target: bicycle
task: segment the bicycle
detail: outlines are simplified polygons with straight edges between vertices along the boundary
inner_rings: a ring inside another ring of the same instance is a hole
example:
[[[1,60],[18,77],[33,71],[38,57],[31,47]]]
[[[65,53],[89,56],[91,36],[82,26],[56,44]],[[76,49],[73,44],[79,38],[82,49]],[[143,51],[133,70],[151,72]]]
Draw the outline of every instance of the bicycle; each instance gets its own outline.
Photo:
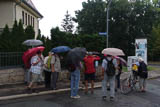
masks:
[[[121,85],[121,93],[126,95],[127,94],[128,94],[134,90],[138,91],[138,89],[136,85],[137,85],[138,80],[137,79],[133,74],[134,73],[130,73],[129,77],[126,78],[122,80]]]

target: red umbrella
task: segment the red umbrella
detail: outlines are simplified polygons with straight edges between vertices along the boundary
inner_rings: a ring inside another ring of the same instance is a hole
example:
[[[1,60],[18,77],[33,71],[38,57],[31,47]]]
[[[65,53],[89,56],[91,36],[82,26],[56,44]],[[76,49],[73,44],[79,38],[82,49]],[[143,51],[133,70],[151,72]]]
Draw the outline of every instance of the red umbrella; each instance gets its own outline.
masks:
[[[36,55],[37,51],[41,50],[39,51],[43,52],[45,48],[46,47],[40,46],[38,47],[33,48],[26,50],[28,51],[25,51],[22,57],[22,59],[26,68],[30,68],[30,60],[32,56]]]

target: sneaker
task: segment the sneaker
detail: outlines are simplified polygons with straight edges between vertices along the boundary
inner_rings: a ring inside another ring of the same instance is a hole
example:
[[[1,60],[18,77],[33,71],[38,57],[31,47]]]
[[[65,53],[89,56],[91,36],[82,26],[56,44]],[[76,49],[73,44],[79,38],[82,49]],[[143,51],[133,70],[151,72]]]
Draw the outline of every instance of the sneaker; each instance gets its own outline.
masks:
[[[80,98],[80,96],[78,95],[73,97],[76,99]]]
[[[114,97],[110,97],[110,101],[114,101]]]
[[[71,96],[69,97],[73,99],[74,97],[75,96]]]
[[[102,99],[105,100],[106,100],[106,96],[102,96]]]

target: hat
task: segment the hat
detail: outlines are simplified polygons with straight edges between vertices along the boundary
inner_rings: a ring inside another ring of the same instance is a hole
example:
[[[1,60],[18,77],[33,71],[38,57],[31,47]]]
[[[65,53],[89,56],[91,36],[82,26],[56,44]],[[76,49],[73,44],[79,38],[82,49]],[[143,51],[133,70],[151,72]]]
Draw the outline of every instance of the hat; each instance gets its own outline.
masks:
[[[86,54],[91,55],[92,55],[92,52],[89,52]]]
[[[144,61],[143,58],[139,57],[138,60],[140,62]]]

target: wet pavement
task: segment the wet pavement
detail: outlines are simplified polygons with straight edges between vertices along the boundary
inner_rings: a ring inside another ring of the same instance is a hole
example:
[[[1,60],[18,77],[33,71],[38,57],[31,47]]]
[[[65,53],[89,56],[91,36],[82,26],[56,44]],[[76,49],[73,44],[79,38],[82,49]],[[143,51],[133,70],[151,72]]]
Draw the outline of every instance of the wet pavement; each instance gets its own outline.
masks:
[[[116,93],[116,97],[114,102],[111,102],[108,96],[106,101],[102,100],[102,95],[101,88],[96,88],[94,94],[91,94],[85,95],[83,91],[81,90],[78,94],[82,97],[79,99],[71,99],[70,96],[70,92],[68,91],[59,93],[49,94],[41,96],[35,96],[17,99],[10,100],[0,101],[0,107],[42,107],[160,107],[160,78],[155,79],[149,80],[148,81],[147,88],[147,92],[145,93],[134,91],[127,95],[124,95],[119,92]]]

